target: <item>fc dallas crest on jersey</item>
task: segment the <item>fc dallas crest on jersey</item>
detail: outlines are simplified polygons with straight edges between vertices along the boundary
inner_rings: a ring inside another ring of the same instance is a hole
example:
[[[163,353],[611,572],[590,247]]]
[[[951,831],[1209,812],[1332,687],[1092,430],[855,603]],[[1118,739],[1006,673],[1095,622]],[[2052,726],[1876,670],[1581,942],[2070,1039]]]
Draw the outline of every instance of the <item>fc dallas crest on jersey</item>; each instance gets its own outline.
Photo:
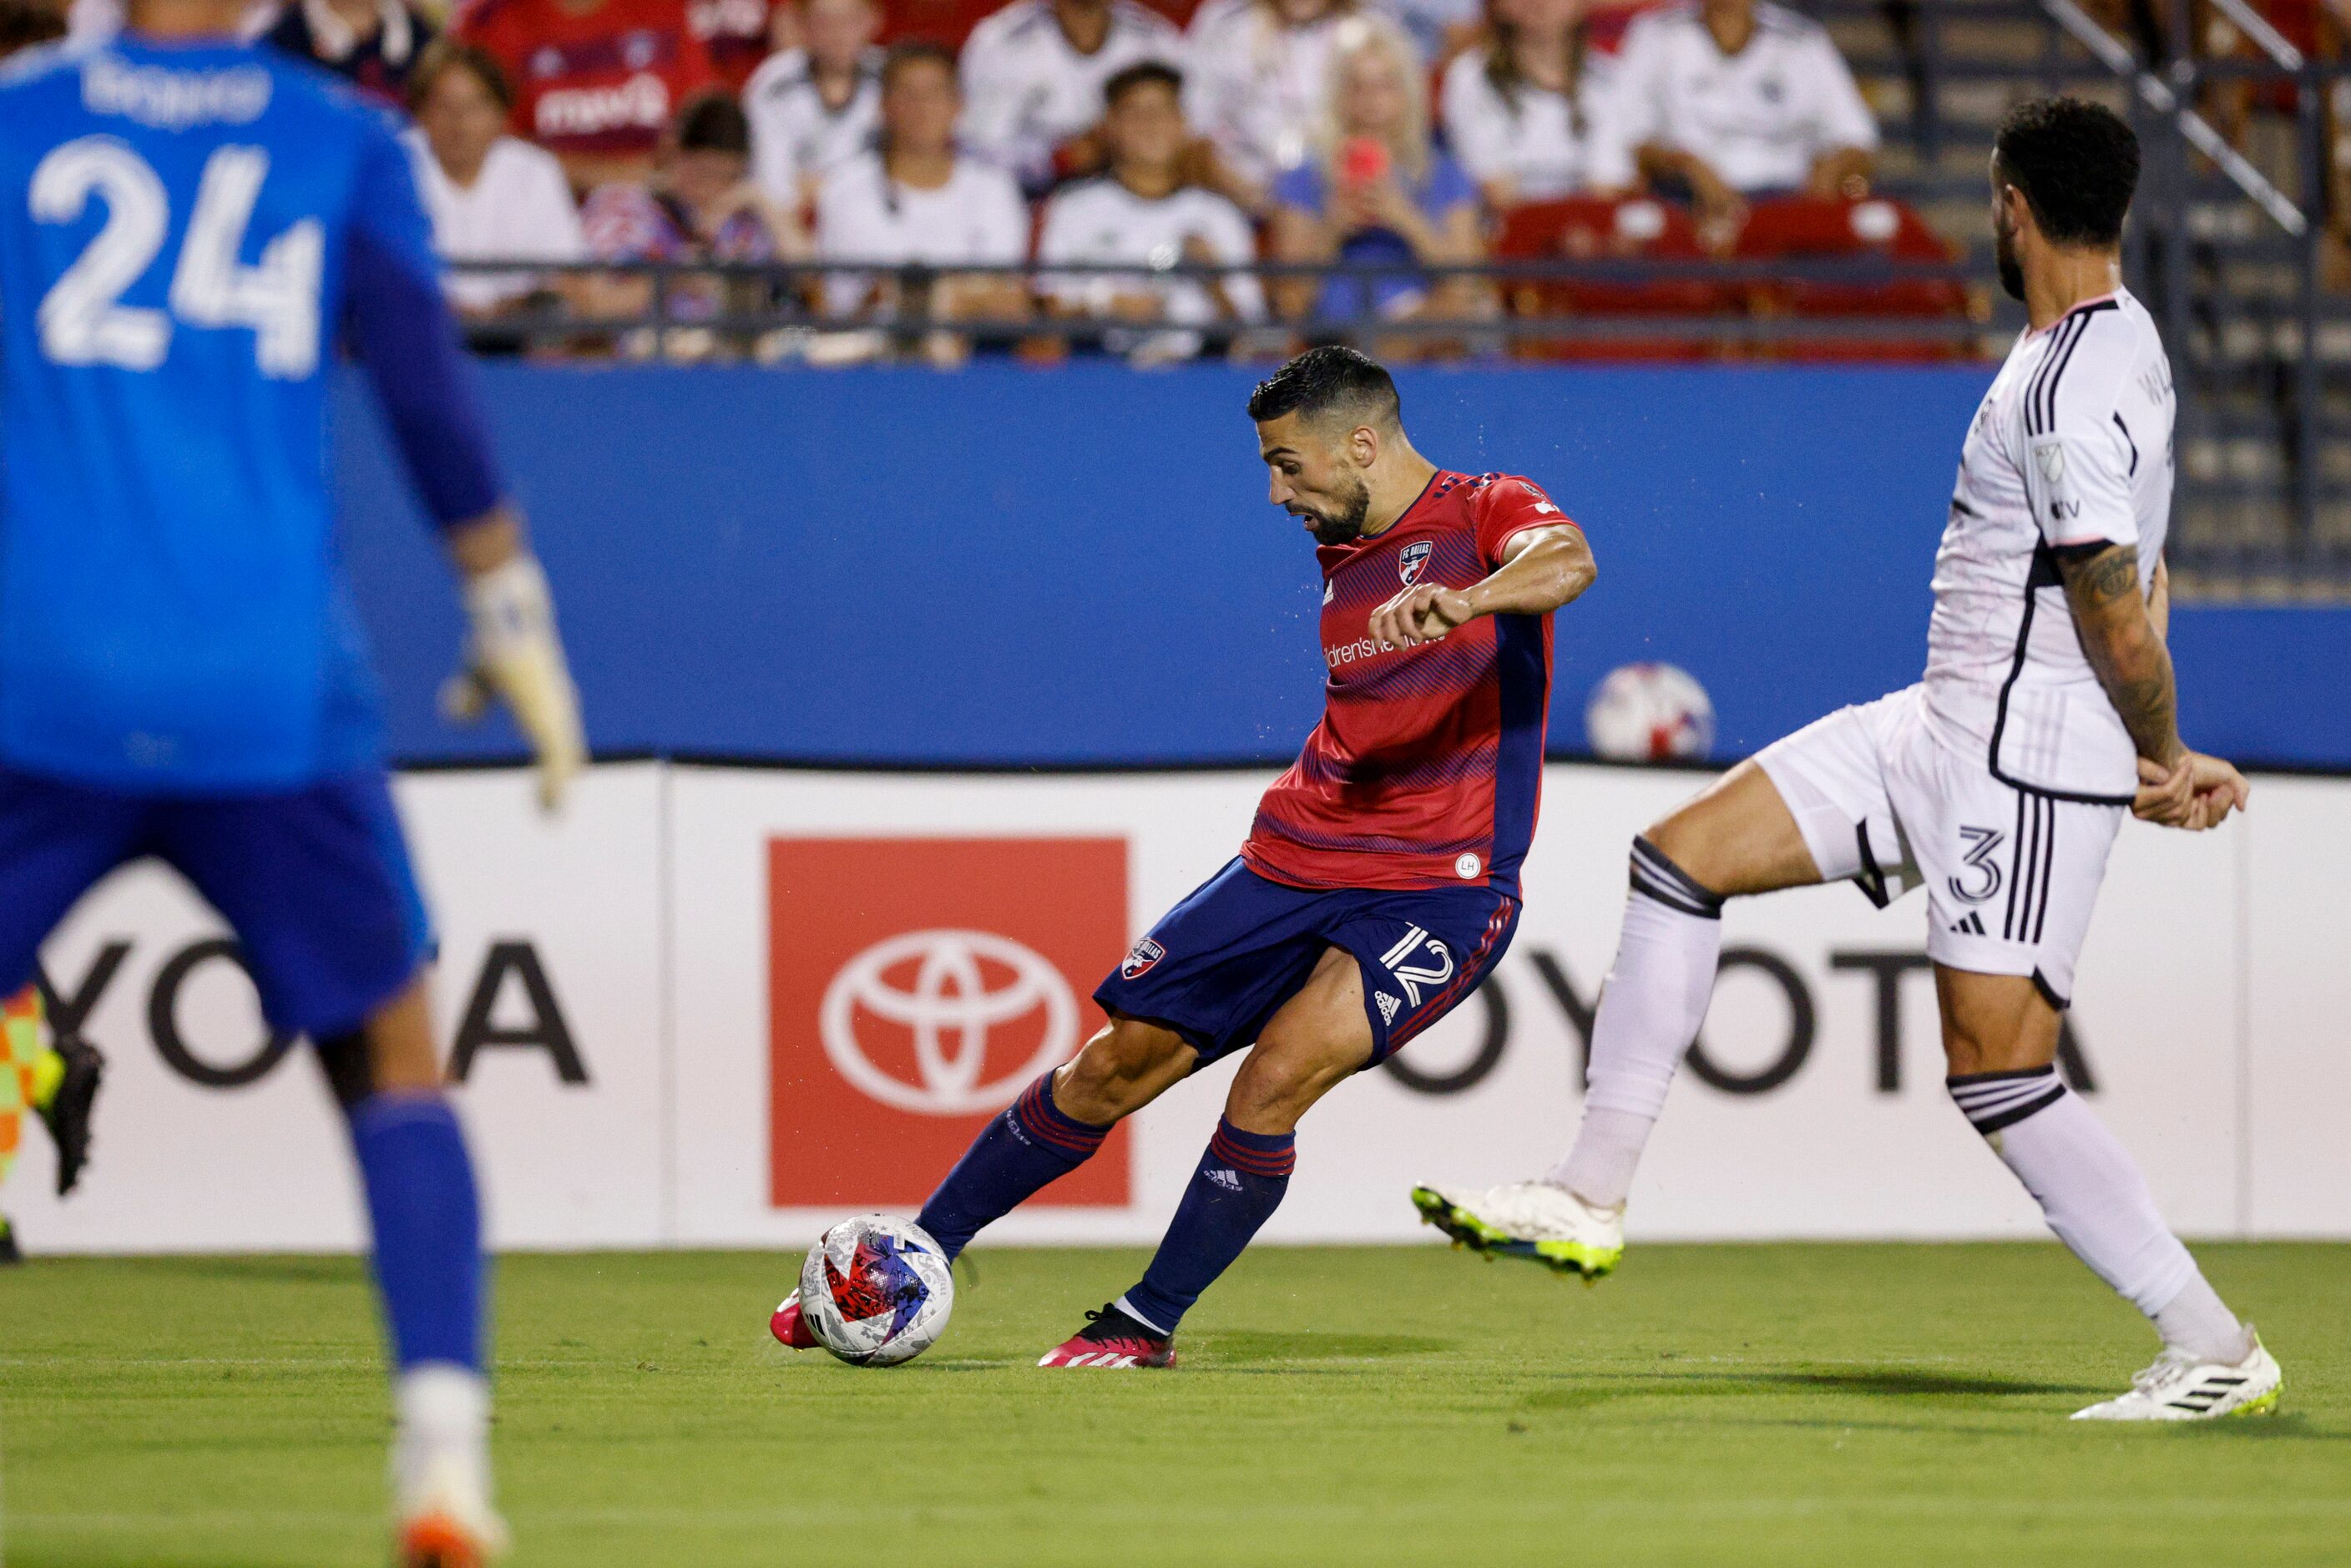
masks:
[[[1434,546],[1430,541],[1423,540],[1406,545],[1398,556],[1398,572],[1401,582],[1407,587],[1414,585],[1421,577],[1433,553]]]

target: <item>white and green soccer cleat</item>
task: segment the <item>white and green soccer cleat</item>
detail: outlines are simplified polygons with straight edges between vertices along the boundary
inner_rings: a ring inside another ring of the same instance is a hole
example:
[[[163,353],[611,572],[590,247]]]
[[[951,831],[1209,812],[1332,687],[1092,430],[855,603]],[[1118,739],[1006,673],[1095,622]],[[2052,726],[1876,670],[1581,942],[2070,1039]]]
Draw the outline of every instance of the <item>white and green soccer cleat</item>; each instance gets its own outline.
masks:
[[[1425,1222],[1438,1228],[1457,1243],[1488,1255],[1520,1258],[1593,1282],[1615,1270],[1624,1249],[1623,1210],[1592,1207],[1562,1186],[1544,1182],[1520,1182],[1472,1192],[1426,1186],[1414,1188],[1411,1198]]]
[[[2275,1412],[2283,1388],[2283,1369],[2248,1326],[2252,1349],[2241,1361],[2231,1363],[2203,1361],[2186,1352],[2168,1348],[2155,1363],[2134,1376],[2131,1389],[2123,1395],[2076,1412],[2072,1420],[2168,1422],[2214,1419],[2224,1416],[2264,1415]]]

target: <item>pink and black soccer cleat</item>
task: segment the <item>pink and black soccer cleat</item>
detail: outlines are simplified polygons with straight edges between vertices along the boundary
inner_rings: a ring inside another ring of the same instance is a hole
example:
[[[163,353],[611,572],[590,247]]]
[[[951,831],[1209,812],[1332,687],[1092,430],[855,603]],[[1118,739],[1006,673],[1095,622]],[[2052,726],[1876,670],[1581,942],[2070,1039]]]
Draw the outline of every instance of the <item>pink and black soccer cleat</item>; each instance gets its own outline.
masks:
[[[1088,1326],[1075,1336],[1045,1354],[1038,1364],[1041,1367],[1081,1367],[1103,1369],[1171,1368],[1176,1362],[1171,1338],[1160,1336],[1113,1303],[1099,1311],[1087,1312]]]
[[[807,1322],[796,1290],[779,1304],[771,1316],[770,1330],[776,1339],[788,1347],[795,1350],[819,1348],[820,1342]]]

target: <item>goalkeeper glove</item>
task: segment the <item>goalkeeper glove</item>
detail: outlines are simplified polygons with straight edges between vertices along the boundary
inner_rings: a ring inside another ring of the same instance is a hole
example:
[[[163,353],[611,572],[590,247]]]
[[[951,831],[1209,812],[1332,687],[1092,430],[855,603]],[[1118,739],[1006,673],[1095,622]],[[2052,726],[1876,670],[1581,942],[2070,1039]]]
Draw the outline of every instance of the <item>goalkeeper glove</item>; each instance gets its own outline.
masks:
[[[551,596],[540,564],[529,553],[519,553],[500,565],[468,579],[462,595],[471,624],[464,670],[443,687],[444,712],[455,722],[471,723],[482,718],[493,699],[504,701],[536,753],[538,793],[543,809],[556,810],[569,783],[585,764],[585,746],[577,695],[555,623]]]

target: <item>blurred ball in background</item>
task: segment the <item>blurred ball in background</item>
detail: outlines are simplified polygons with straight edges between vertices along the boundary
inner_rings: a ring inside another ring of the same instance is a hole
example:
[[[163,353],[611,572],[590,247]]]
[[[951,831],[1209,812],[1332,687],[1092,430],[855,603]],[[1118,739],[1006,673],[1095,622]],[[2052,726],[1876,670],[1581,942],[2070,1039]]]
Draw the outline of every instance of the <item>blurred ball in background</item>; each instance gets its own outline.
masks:
[[[1588,744],[1593,755],[1614,761],[1654,761],[1706,758],[1710,753],[1715,733],[1714,712],[1705,689],[1687,671],[1664,663],[1638,663],[1618,666],[1599,683],[1589,700],[1585,715]]]

